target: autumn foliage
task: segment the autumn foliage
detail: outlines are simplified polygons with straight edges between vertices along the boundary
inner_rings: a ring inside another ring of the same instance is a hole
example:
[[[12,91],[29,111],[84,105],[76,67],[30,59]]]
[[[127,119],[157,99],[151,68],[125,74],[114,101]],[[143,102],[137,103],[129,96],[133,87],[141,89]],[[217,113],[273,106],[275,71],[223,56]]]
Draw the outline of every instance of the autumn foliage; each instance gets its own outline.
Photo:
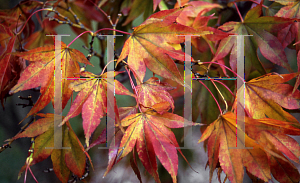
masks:
[[[138,160],[157,183],[161,181],[158,171],[159,162],[170,175],[174,183],[178,181],[178,153],[187,161],[181,149],[183,133],[174,133],[173,128],[192,128],[200,130],[202,135],[197,146],[205,148],[208,157],[209,177],[210,183],[216,175],[221,183],[226,180],[235,183],[242,183],[246,173],[254,182],[269,182],[273,177],[280,183],[295,183],[300,181],[299,171],[293,163],[299,163],[300,146],[292,136],[300,136],[300,123],[292,114],[299,113],[300,103],[300,92],[298,88],[300,81],[300,0],[247,0],[223,1],[153,0],[124,0],[119,1],[77,0],[39,1],[27,0],[10,9],[0,10],[0,100],[4,111],[6,99],[20,91],[34,89],[39,91],[40,95],[38,99],[24,106],[32,108],[21,122],[25,124],[20,132],[6,140],[0,149],[0,153],[13,145],[13,141],[23,138],[29,138],[32,142],[26,161],[17,178],[24,176],[25,183],[28,172],[36,179],[30,167],[51,157],[54,173],[62,183],[84,180],[94,165],[88,151],[108,142],[108,164],[104,177],[121,161],[130,156],[131,166],[138,179],[142,182]],[[57,28],[63,24],[70,27],[77,36],[69,43],[61,41],[61,73],[54,73],[55,69],[57,40],[52,35],[57,35]],[[237,76],[237,35],[250,35],[244,37],[244,49],[245,61],[244,76]],[[50,103],[56,106],[55,85],[55,77],[61,74],[61,109],[56,109],[56,114],[39,112]],[[81,114],[85,139],[80,139],[73,130],[69,120]],[[192,93],[192,120],[184,119],[182,112],[186,112],[183,105],[184,93]],[[115,37],[115,52],[113,60],[106,60],[107,50],[106,39],[104,35],[124,35]],[[137,103],[133,106],[118,107],[118,100],[109,101],[107,97],[109,93],[124,96]],[[192,68],[186,67],[185,40],[184,35],[191,35],[192,55],[191,60]],[[54,149],[55,125],[59,123],[62,135],[61,142],[63,147],[71,148]],[[103,120],[110,117],[109,110],[113,111],[113,130],[109,125],[100,133],[95,133]],[[239,127],[237,112],[239,105],[243,108],[245,114],[244,121],[245,128]],[[78,39],[82,39],[86,53],[70,47]],[[191,70],[192,88],[186,87],[184,73]],[[94,73],[88,69],[95,65],[91,63],[91,58],[97,58],[100,69]],[[239,89],[236,84],[237,80],[242,80],[244,84]],[[107,71],[108,64],[113,64],[115,71]],[[142,19],[142,23],[133,28],[134,22]],[[64,109],[68,110],[66,116],[59,116]],[[113,83],[108,78],[109,73],[115,77]],[[226,175],[225,180],[221,180],[220,175],[223,171]],[[237,143],[242,143],[245,147],[237,148]],[[226,16],[229,11],[235,16]],[[71,102],[70,109],[65,107]]]

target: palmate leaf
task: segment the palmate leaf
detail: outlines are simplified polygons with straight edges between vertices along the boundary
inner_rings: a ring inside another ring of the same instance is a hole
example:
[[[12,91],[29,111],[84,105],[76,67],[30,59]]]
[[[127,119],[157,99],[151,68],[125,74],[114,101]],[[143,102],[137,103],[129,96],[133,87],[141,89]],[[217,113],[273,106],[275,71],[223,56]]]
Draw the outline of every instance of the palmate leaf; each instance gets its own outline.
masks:
[[[107,101],[107,72],[101,75],[96,75],[92,73],[88,72],[82,72],[81,75],[87,78],[79,79],[70,84],[70,88],[75,91],[79,92],[71,106],[70,110],[65,118],[62,123],[63,124],[70,119],[78,115],[82,112],[83,123],[83,127],[86,139],[87,146],[89,146],[89,139],[91,135],[95,130],[100,123],[100,119],[106,114],[107,108],[107,103],[110,102],[111,107],[114,101]],[[116,94],[133,96],[133,94],[126,89],[121,83],[115,80],[115,89]],[[113,85],[114,83],[108,83],[109,85]],[[108,91],[109,92],[115,92],[113,91]],[[117,75],[118,73],[114,74]],[[114,88],[114,86],[111,87]]]
[[[156,74],[157,74],[163,77],[171,79],[183,85],[183,80],[174,62],[170,57],[183,61],[184,59],[184,52],[182,52],[179,43],[184,42],[184,36],[178,36],[181,35],[202,35],[208,32],[201,32],[197,31],[192,28],[176,23],[176,18],[182,11],[182,9],[174,9],[172,10],[167,10],[156,13],[151,16],[143,23],[137,27],[135,27],[133,33],[125,43],[121,54],[118,60],[118,64],[120,62],[128,56],[128,65],[133,71],[140,82],[143,82],[146,71],[146,67]]]
[[[296,42],[300,40],[299,29],[299,22],[295,22],[290,25],[286,27],[278,32],[278,38],[282,44],[284,48],[290,44],[294,39]],[[290,18],[300,18],[300,11],[299,9],[300,5],[300,1],[295,1],[282,8],[277,12],[275,16],[279,17]],[[299,50],[299,46],[297,46],[298,51]]]
[[[171,107],[174,112],[174,103],[173,99],[169,93],[168,94],[168,90],[172,90],[173,88],[172,86],[167,83],[161,82],[157,80],[159,79],[155,77],[151,77],[150,79],[143,83],[137,86],[136,85],[137,98],[140,104],[142,104],[142,109],[146,110],[152,107],[156,104],[160,103],[165,104],[161,110],[157,110],[157,107],[155,111],[160,112],[168,111]]]
[[[194,23],[194,19],[198,16],[202,16],[206,13],[210,11],[215,8],[221,8],[223,7],[219,4],[215,3],[211,3],[203,1],[192,1],[187,3],[188,6],[185,8],[184,9],[180,15],[178,16],[177,21],[182,24],[188,26],[192,26]]]
[[[27,52],[18,52],[14,54],[32,62],[29,65],[22,74],[17,84],[11,89],[10,94],[15,93],[22,90],[26,90],[37,87],[41,86],[40,92],[41,94],[39,98],[33,107],[27,115],[27,117],[41,110],[52,100],[54,106],[54,78],[55,56],[55,45],[47,45],[47,46],[36,48],[31,50]],[[62,58],[61,62],[62,76],[62,108],[64,108],[68,101],[73,91],[68,88],[72,80],[66,80],[69,78],[79,77],[80,68],[78,62],[79,62],[91,65],[86,58],[82,53],[75,49],[68,48],[63,42],[61,45],[61,54]]]
[[[284,28],[294,22],[292,19],[288,19],[279,17],[270,17],[266,16],[260,17],[262,10],[260,5],[250,9],[245,18],[244,22],[228,22],[218,28],[224,31],[228,31],[230,33],[241,35],[254,35],[252,36],[248,36],[244,38],[245,42],[245,62],[245,73],[247,78],[251,70],[252,66],[262,74],[265,74],[266,72],[264,68],[261,64],[257,56],[257,48],[259,48],[263,56],[275,64],[279,65],[285,68],[290,72],[293,72],[289,64],[282,46],[278,39],[271,33],[278,33],[278,31]],[[231,68],[236,71],[237,64],[236,63],[237,54],[236,45],[236,36],[230,36],[222,40],[219,45],[215,56],[213,61],[218,60],[224,58],[231,51],[230,60],[230,64]]]
[[[241,98],[245,98],[245,111],[248,116],[256,119],[263,118],[267,117],[279,120],[293,122],[299,126],[298,121],[290,114],[282,109],[282,107],[289,109],[296,109],[300,108],[300,94],[299,90],[295,90],[293,94],[294,87],[288,84],[283,84],[286,82],[294,78],[300,74],[298,73],[276,75],[272,75],[271,73],[251,80],[245,83],[245,96],[243,93],[243,88],[238,89],[237,98],[240,102],[244,100]],[[242,104],[238,103],[238,105],[244,105]],[[236,106],[234,104],[234,109]]]
[[[62,126],[62,147],[70,147],[70,149],[56,149],[50,147],[54,147],[54,114],[47,114],[37,114],[38,116],[45,117],[36,121],[27,128],[26,127],[25,131],[12,138],[15,139],[26,137],[35,137],[35,143],[33,156],[33,160],[30,165],[30,166],[42,161],[49,157],[51,154],[51,159],[53,164],[53,168],[56,175],[62,182],[66,183],[69,179],[70,171],[81,178],[85,171],[86,161],[86,156],[90,156],[85,152],[84,148],[77,137],[69,123],[69,122]],[[27,165],[26,164],[20,169],[19,178],[21,174],[25,169]]]
[[[292,41],[299,42],[300,38],[300,34],[299,27],[300,29],[300,24],[299,22],[295,22],[290,25],[286,27],[278,32],[278,38],[284,47],[288,46]],[[277,12],[275,16],[287,18],[295,18],[299,19],[300,17],[300,9],[299,11],[300,5],[300,1],[298,0],[293,0],[295,1],[290,1],[289,3],[282,1],[277,1],[282,4],[287,5],[283,7]],[[298,70],[296,71],[300,71],[299,52],[300,49],[299,44],[296,44],[296,52],[298,52],[298,57],[297,55],[298,60],[297,62]],[[300,76],[298,76],[294,89],[297,89],[300,83]]]
[[[0,100],[3,107],[4,109],[4,105],[3,100],[8,93],[11,88],[16,84],[19,78],[21,73],[22,73],[26,66],[26,63],[24,59],[18,57],[11,54],[10,53],[14,51],[14,44],[15,46],[16,37],[9,28],[1,24],[0,27],[0,33],[1,37],[0,42],[0,66],[1,64],[0,71]]]
[[[106,175],[111,168],[114,163],[114,161],[118,162],[129,153],[133,150],[135,144],[139,158],[146,169],[154,178],[158,182],[160,182],[158,175],[157,170],[156,156],[172,177],[173,182],[177,182],[178,157],[176,147],[180,147],[179,146],[174,135],[170,128],[181,128],[187,126],[191,126],[195,125],[195,123],[184,120],[184,118],[175,114],[169,113],[168,112],[161,114],[149,110],[143,113],[132,114],[126,117],[120,122],[123,127],[128,127],[125,132],[122,138],[118,147],[118,151],[112,149],[113,154],[115,159],[113,161],[109,161],[109,166],[105,174]],[[182,155],[180,148],[179,151]],[[113,157],[110,156],[111,160]]]
[[[236,183],[243,183],[244,170],[243,167],[246,167],[247,171],[265,182],[271,179],[271,173],[276,172],[282,169],[282,164],[286,167],[292,168],[292,170],[283,172],[279,175],[273,175],[278,180],[289,180],[290,178],[299,181],[300,177],[298,170],[281,154],[283,153],[294,161],[299,163],[300,147],[298,143],[292,138],[286,135],[300,135],[300,129],[293,126],[293,123],[276,120],[268,118],[260,119],[245,118],[245,146],[250,148],[235,148],[237,142],[242,140],[236,135],[240,128],[236,128],[236,114],[229,112],[221,116],[206,129],[199,141],[199,143],[208,139],[207,145],[208,151],[208,162],[210,169],[210,183],[213,172],[219,162],[222,169],[226,174],[231,182]],[[271,138],[266,134],[276,136],[276,138]],[[286,183],[291,181],[282,181]]]
[[[14,8],[10,9],[8,9],[0,10],[0,20],[1,24],[9,28],[10,30],[18,32],[19,31],[25,26],[26,26],[22,33],[26,36],[27,36],[33,32],[35,27],[33,20],[31,18],[27,23],[26,21],[29,16],[31,11],[42,6],[42,3],[41,3],[37,1],[24,1],[24,2],[17,4]]]
[[[56,35],[55,27],[59,25],[57,22],[51,21],[44,19],[41,25],[42,27],[42,29],[33,33],[25,40],[26,44],[24,47],[26,49],[32,49],[46,45],[50,44],[54,45],[54,41],[52,36],[46,36],[49,35]]]

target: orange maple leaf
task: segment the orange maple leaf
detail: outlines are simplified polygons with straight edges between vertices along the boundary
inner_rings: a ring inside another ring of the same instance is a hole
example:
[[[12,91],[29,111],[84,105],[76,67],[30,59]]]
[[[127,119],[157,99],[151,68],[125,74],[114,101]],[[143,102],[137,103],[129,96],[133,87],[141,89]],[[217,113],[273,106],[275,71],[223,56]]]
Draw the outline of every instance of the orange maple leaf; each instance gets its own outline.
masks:
[[[146,110],[150,108],[159,103],[165,104],[160,109],[155,111],[160,112],[168,111],[171,107],[173,111],[174,109],[174,102],[172,97],[168,92],[168,90],[172,90],[173,88],[172,86],[167,83],[162,82],[158,81],[158,78],[154,77],[151,78],[145,82],[137,86],[136,85],[137,98],[140,104],[142,104],[142,111],[145,106]],[[156,109],[158,109],[157,106]]]
[[[123,127],[128,127],[119,143],[120,145],[116,148],[117,152],[113,153],[116,157],[116,159],[111,159],[118,162],[129,153],[133,150],[134,146],[136,145],[137,152],[140,159],[142,163],[146,169],[154,178],[158,182],[160,182],[157,171],[157,165],[155,156],[157,156],[162,164],[170,174],[172,178],[174,183],[177,182],[178,158],[176,147],[180,147],[179,146],[176,139],[173,133],[169,128],[181,128],[187,126],[192,126],[197,124],[184,120],[184,118],[175,114],[166,112],[167,113],[160,114],[149,110],[143,113],[132,114],[126,117],[120,122]],[[105,174],[106,175],[111,168],[112,164],[111,162]],[[177,150],[183,155],[180,149]]]
[[[107,84],[111,85],[115,84],[115,87],[111,87],[115,89],[116,94],[133,96],[133,94],[126,89],[119,81],[115,80],[114,83],[108,83],[106,79],[107,77],[107,73],[100,75],[96,75],[92,73],[88,72],[82,72],[81,75],[87,78],[77,80],[70,84],[70,89],[75,90],[73,91],[79,92],[71,106],[71,107],[67,115],[62,122],[63,124],[70,119],[78,115],[82,112],[83,123],[83,127],[86,138],[86,143],[89,147],[89,138],[96,128],[100,123],[100,119],[106,114],[107,108],[107,104],[108,102],[112,103],[114,101],[107,101],[107,90],[108,89]],[[119,73],[115,73],[116,76]],[[112,104],[108,105],[112,107]],[[115,92],[113,91],[108,91],[109,92]]]
[[[285,111],[284,111],[282,107],[289,109],[296,109],[300,108],[300,91],[298,90],[293,91],[294,87],[288,84],[283,84],[286,82],[294,78],[299,75],[299,73],[285,74],[277,75],[270,73],[265,75],[258,78],[253,79],[245,83],[245,89],[241,87],[238,91],[237,96],[234,106],[235,109],[236,105],[237,99],[241,99],[238,101],[243,101],[243,98],[245,98],[245,110],[247,114],[251,117],[256,119],[268,117],[271,118],[284,121],[289,121],[298,124],[298,121],[292,115]],[[238,105],[244,105],[239,103],[238,103]]]
[[[118,64],[120,62],[128,56],[128,64],[135,74],[139,82],[143,82],[146,71],[146,67],[150,69],[153,72],[165,78],[171,79],[183,85],[184,85],[183,79],[178,70],[175,63],[170,57],[183,61],[185,60],[185,56],[179,44],[180,43],[184,42],[184,36],[178,36],[181,35],[197,35],[201,36],[209,32],[199,32],[190,27],[185,26],[177,23],[176,20],[182,9],[174,9],[170,10],[161,11],[151,16],[143,23],[137,27],[135,27],[133,33],[125,43],[121,54],[118,60]]]
[[[229,112],[220,117],[209,126],[207,128],[199,141],[199,143],[208,139],[207,145],[208,151],[208,162],[210,169],[210,183],[213,172],[219,162],[222,169],[226,174],[231,182],[236,183],[243,183],[244,170],[243,167],[246,167],[247,171],[265,182],[271,179],[271,173],[280,170],[282,164],[287,167],[297,169],[281,154],[283,153],[295,162],[299,162],[300,151],[300,147],[296,140],[286,135],[300,135],[300,129],[293,126],[293,123],[276,120],[268,118],[260,119],[245,118],[245,133],[238,127],[236,127],[236,114]],[[300,176],[297,170],[283,173],[280,176],[274,175],[277,180],[287,180],[290,176],[300,181]],[[245,148],[236,148],[237,140],[243,143],[241,138],[237,135],[237,131],[242,131],[244,138]],[[280,161],[275,162],[280,159]]]
[[[39,119],[32,124],[21,133],[12,138],[15,139],[26,137],[36,137],[35,142],[33,153],[32,160],[28,166],[31,166],[46,159],[51,155],[51,159],[53,164],[53,169],[57,177],[63,182],[67,182],[71,171],[79,177],[82,177],[85,171],[86,161],[86,156],[90,159],[89,155],[86,153],[84,148],[74,132],[69,122],[62,126],[62,143],[63,147],[71,147],[68,149],[65,148],[57,149],[54,148],[54,114],[48,114],[36,114],[44,118]],[[28,164],[25,164],[21,169],[18,176],[20,178],[21,174],[26,168]]]
[[[52,100],[54,106],[54,79],[55,57],[55,45],[49,45],[37,48],[31,50],[27,52],[18,52],[14,54],[32,62],[29,65],[22,74],[17,84],[11,89],[10,94],[15,93],[19,91],[34,88],[41,86],[40,92],[41,94],[39,98],[29,113],[28,113],[26,118],[31,115],[38,112],[42,109]],[[91,65],[86,58],[82,53],[75,49],[68,48],[63,42],[61,45],[61,54],[62,58],[61,62],[62,78],[62,108],[64,108],[68,101],[73,91],[69,89],[69,84],[73,82],[72,80],[68,80],[67,78],[79,77],[80,68],[78,62]]]

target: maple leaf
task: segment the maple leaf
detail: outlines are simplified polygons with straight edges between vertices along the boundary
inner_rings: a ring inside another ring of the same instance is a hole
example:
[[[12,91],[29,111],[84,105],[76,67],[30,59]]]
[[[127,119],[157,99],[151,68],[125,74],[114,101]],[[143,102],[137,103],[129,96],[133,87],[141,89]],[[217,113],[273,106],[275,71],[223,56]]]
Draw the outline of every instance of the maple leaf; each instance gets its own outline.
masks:
[[[1,24],[0,27],[0,33],[1,37],[0,44],[0,66],[1,64],[0,73],[0,100],[4,110],[4,105],[3,100],[6,96],[11,88],[15,85],[20,77],[21,72],[22,73],[26,66],[26,64],[25,60],[17,56],[15,56],[9,53],[14,52],[14,48],[16,37],[9,28],[8,28]]]
[[[164,78],[162,81],[169,84],[169,85],[173,86],[174,89],[172,90],[167,91],[169,92],[173,99],[175,99],[184,95],[184,87],[177,82],[173,80]],[[178,65],[178,69],[182,75],[183,73],[184,75],[184,65],[180,65],[182,64]]]
[[[295,4],[293,3],[300,1],[298,0],[269,0],[272,1],[279,3],[283,5],[285,5],[289,6]]]
[[[42,161],[49,157],[51,154],[51,158],[53,165],[54,172],[61,181],[66,183],[69,179],[70,171],[81,178],[85,171],[86,161],[86,155],[90,159],[89,155],[85,152],[84,148],[77,137],[68,121],[62,128],[62,146],[71,148],[64,148],[60,149],[50,148],[54,146],[54,114],[47,114],[36,114],[44,118],[39,119],[32,124],[21,133],[12,138],[15,139],[26,137],[36,137],[35,142],[33,154],[32,159],[33,157],[32,163],[31,161],[30,166]],[[27,165],[25,164],[21,169],[18,177],[20,178],[21,174],[25,169]]]
[[[10,94],[15,93],[19,91],[34,88],[41,86],[40,90],[41,94],[39,98],[31,110],[27,115],[27,117],[41,110],[52,100],[54,106],[54,78],[55,56],[55,45],[47,45],[47,46],[36,48],[31,50],[27,52],[18,52],[14,54],[32,62],[30,64],[26,69],[25,69],[20,78],[17,84],[11,89]],[[79,62],[91,65],[86,59],[86,57],[80,52],[78,50],[69,48],[62,42],[61,47],[61,54],[62,58],[61,62],[62,74],[62,108],[64,108],[68,101],[73,91],[68,88],[72,80],[67,80],[67,78],[79,77],[80,68],[78,62]]]
[[[11,54],[9,54],[13,49],[15,41],[15,37],[9,29],[1,24],[0,27],[0,32],[1,36],[0,45],[1,45],[0,50],[0,62],[1,66],[0,71],[0,98],[2,106],[4,107],[3,100],[4,96],[5,98],[6,93],[5,89],[11,79],[11,67],[10,62]]]
[[[199,143],[208,139],[207,145],[208,151],[208,162],[210,169],[210,183],[213,172],[219,162],[222,169],[226,174],[231,182],[236,183],[243,183],[244,170],[243,167],[246,167],[247,171],[266,182],[271,178],[271,171],[276,172],[280,167],[281,161],[276,165],[274,164],[277,158],[278,159],[289,162],[281,153],[282,152],[294,161],[299,162],[300,145],[293,139],[284,134],[300,135],[300,129],[293,126],[294,124],[289,122],[285,122],[268,118],[256,120],[246,117],[245,122],[246,127],[243,133],[245,138],[245,148],[235,148],[237,140],[242,142],[242,139],[237,136],[237,132],[241,129],[236,127],[236,114],[229,112],[221,116],[208,127],[202,135]],[[286,176],[298,177],[298,182],[300,178],[298,171],[289,171],[291,172],[282,173],[279,177],[277,174],[277,179],[286,179]],[[273,135],[278,138],[270,138]],[[270,136],[263,136],[267,134],[272,135]],[[278,146],[277,150],[274,149]]]
[[[200,12],[197,17],[195,19],[192,25],[193,28],[199,31],[205,31],[212,32],[212,34],[205,35],[202,37],[208,39],[207,42],[210,41],[211,41],[215,42],[223,39],[229,36],[228,35],[228,34],[224,32],[219,30],[212,27],[208,27],[207,25],[209,21],[210,20],[214,18],[213,15],[213,14],[209,16],[202,16]]]
[[[194,1],[187,3],[187,6],[178,17],[176,20],[180,23],[187,26],[192,26],[196,17],[202,16],[206,13],[215,8],[222,8],[222,6],[218,4],[214,3],[211,3],[203,1]]]
[[[82,112],[83,123],[83,127],[86,139],[87,146],[89,146],[89,139],[91,135],[95,130],[100,123],[100,119],[106,114],[107,108],[107,102],[112,103],[114,101],[107,101],[107,81],[105,78],[107,78],[107,73],[100,75],[96,75],[92,73],[88,72],[82,72],[81,75],[88,78],[84,78],[77,80],[70,84],[70,89],[75,90],[73,91],[79,92],[71,106],[71,107],[67,115],[63,121],[62,124],[72,118],[78,115]],[[111,87],[115,89],[115,93],[121,95],[128,95],[133,96],[133,94],[126,89],[119,81],[115,80],[115,87]],[[108,84],[113,85],[113,83],[108,83]],[[116,76],[119,73],[115,73]],[[108,92],[114,92],[113,90]]]
[[[138,155],[147,171],[152,175],[157,182],[160,182],[157,171],[157,165],[156,161],[155,156],[156,155],[162,164],[170,174],[174,182],[178,182],[176,178],[178,166],[178,156],[175,148],[179,146],[173,133],[169,128],[181,128],[185,126],[190,126],[195,125],[195,123],[186,121],[183,117],[168,112],[161,114],[149,110],[144,113],[139,113],[130,115],[126,117],[120,122],[123,127],[128,127],[125,132],[121,140],[118,151],[117,156],[116,162],[118,162],[129,153],[132,151],[135,145],[137,150]],[[111,169],[110,167],[106,173]],[[179,152],[182,154],[180,149]]]
[[[289,45],[292,41],[296,39],[296,42],[300,40],[300,38],[298,34],[299,26],[299,22],[295,22],[291,24],[278,32],[278,38],[282,44],[282,45],[284,48]],[[300,5],[300,1],[294,1],[287,4],[278,11],[275,16],[280,17],[289,18],[293,19],[294,18],[300,18],[300,13],[299,9]],[[299,49],[298,45],[297,48],[298,49]],[[283,2],[278,2],[281,3]]]
[[[174,44],[181,49],[179,43],[184,42],[184,37],[178,35],[191,34],[203,35],[204,33],[199,32],[189,27],[176,23],[176,17],[181,13],[182,9],[174,9],[172,10],[167,10],[156,13],[149,17],[144,23],[139,26],[134,28],[132,35],[126,41],[121,54],[118,60],[118,64],[120,62],[128,56],[128,65],[140,82],[143,82],[146,71],[146,67],[156,74],[160,75],[160,76],[174,80],[183,85],[183,80],[174,62],[170,57],[184,61],[184,52],[174,49]]]
[[[276,33],[280,30],[294,22],[293,20],[279,17],[270,17],[266,16],[260,17],[262,11],[261,8],[261,4],[248,11],[247,15],[245,17],[244,22],[228,22],[218,28],[229,33],[241,35],[254,35],[245,37],[244,36],[245,48],[245,68],[246,79],[250,73],[252,66],[262,74],[267,73],[259,60],[257,56],[257,48],[259,48],[263,56],[272,62],[285,68],[289,71],[293,72],[289,64],[282,46],[278,39],[272,33]],[[236,71],[237,52],[236,37],[234,36],[230,36],[222,40],[219,45],[215,56],[212,61],[218,60],[224,58],[231,50],[230,61],[230,65],[233,70]]]
[[[192,45],[197,48],[200,52],[204,52],[208,50],[208,47],[213,55],[216,51],[214,44],[216,44],[213,42],[219,41],[229,36],[229,34],[212,27],[207,26],[208,22],[212,19],[214,14],[213,14],[209,16],[203,16],[203,12],[206,10],[202,10],[197,16],[194,20],[192,25],[191,25],[195,30],[200,31],[205,31],[213,33],[211,34],[204,35],[201,37],[195,37],[195,36],[191,38]],[[222,65],[221,67],[225,75],[226,75],[226,70]],[[224,62],[222,59],[220,60],[216,60],[220,63]],[[193,18],[189,17],[189,21]],[[206,53],[207,55],[210,53]]]
[[[277,75],[273,75],[271,73],[251,80],[245,83],[245,96],[243,93],[244,89],[240,88],[238,91],[237,98],[235,102],[234,107],[235,109],[236,105],[237,99],[241,99],[238,101],[244,101],[241,97],[245,98],[245,111],[248,116],[256,119],[263,118],[267,117],[284,121],[289,121],[298,124],[298,121],[290,114],[282,109],[282,107],[289,109],[296,109],[300,108],[300,93],[297,89],[293,94],[293,89],[294,87],[288,84],[282,84],[288,81],[299,75],[299,73],[285,74]],[[239,103],[238,105],[244,105]]]
[[[142,107],[147,109],[152,107],[156,104],[160,103],[167,102],[162,111],[156,111],[159,112],[168,111],[171,107],[173,111],[174,109],[174,102],[172,97],[168,92],[168,90],[172,90],[173,88],[172,86],[167,83],[165,83],[158,81],[159,79],[155,77],[151,77],[150,79],[145,82],[141,84],[136,86],[137,98],[140,104],[142,104]]]
[[[10,30],[18,32],[21,29],[25,26],[27,26],[26,27],[23,32],[25,36],[26,35],[31,34],[34,30],[34,22],[30,19],[27,24],[27,22],[26,21],[27,19],[30,15],[30,11],[31,11],[36,8],[39,8],[42,4],[41,2],[33,1],[26,1],[18,4],[13,8],[12,9],[8,9],[0,10],[0,21],[2,25],[9,27]]]
[[[297,42],[300,40],[300,36],[299,31],[300,26],[299,22],[294,22],[278,32],[278,38],[284,47],[288,46],[293,41]],[[287,6],[282,7],[276,14],[275,16],[287,18],[295,18],[299,19],[300,17],[300,13],[299,9],[300,5],[300,1],[296,0],[294,1],[290,1],[286,2],[282,1],[277,1],[280,3],[285,5]],[[298,76],[295,86],[295,89],[298,88],[298,87],[300,83],[300,76]],[[300,48],[299,45],[296,44],[296,52],[299,52]],[[300,71],[300,62],[297,62],[298,67],[298,71]]]
[[[57,22],[44,20],[41,25],[42,27],[42,29],[33,33],[25,40],[26,44],[24,48],[29,50],[32,49],[46,45],[51,44],[49,45],[54,45],[53,37],[46,35],[55,35],[56,33],[57,32],[53,29],[59,24],[55,23]]]

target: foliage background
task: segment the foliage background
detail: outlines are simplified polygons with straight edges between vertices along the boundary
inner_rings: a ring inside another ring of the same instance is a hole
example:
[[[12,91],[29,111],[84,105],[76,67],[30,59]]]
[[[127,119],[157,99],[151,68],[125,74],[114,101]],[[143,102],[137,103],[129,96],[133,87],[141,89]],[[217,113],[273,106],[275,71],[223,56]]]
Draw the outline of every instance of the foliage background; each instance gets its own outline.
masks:
[[[102,177],[106,169],[108,160],[108,150],[100,150],[96,148],[89,150],[89,152],[95,166],[95,170],[90,170],[90,175],[86,178],[87,182],[106,182],[119,183],[139,182],[129,164],[129,157],[127,157],[115,166],[111,172],[103,179]],[[25,96],[32,95],[34,101],[36,101],[40,92],[30,91],[22,91],[6,99],[5,106],[5,110],[0,109],[0,143],[15,135],[20,129],[21,125],[17,125],[26,115],[31,108],[23,108],[15,104],[26,102],[19,99],[17,95]],[[11,149],[6,150],[0,154],[0,183],[23,182],[23,179],[16,181],[18,173],[27,158],[27,151],[30,146],[30,139],[26,138],[21,138],[14,142]],[[201,142],[194,150],[182,150],[193,168],[199,172],[198,174],[191,170],[180,155],[179,160],[178,182],[208,182],[209,178],[209,168],[205,170],[205,166],[208,159]],[[34,174],[40,183],[56,182],[60,182],[53,172],[45,173],[42,171],[53,166],[49,157],[48,159],[31,167]],[[76,36],[68,25],[60,25],[56,30],[58,34],[70,34],[71,36],[67,37],[63,37],[63,41],[67,43],[71,42]],[[70,120],[73,129],[83,143],[84,136],[81,123],[81,115]],[[163,183],[173,182],[167,171],[159,164],[159,175]],[[0,9],[9,9],[15,6],[20,0],[0,0]],[[121,96],[117,96],[118,106],[130,106],[130,103],[134,104],[134,101],[130,101],[125,97]],[[288,54],[294,51],[286,48],[287,57],[292,68],[297,68],[296,63],[296,57],[290,56],[295,54]],[[82,48],[83,42],[79,39],[70,47],[77,49],[83,53],[87,54],[86,50]],[[233,21],[240,21],[236,11],[228,11],[228,18]],[[250,7],[251,3],[240,3],[239,7],[241,12],[247,12]],[[145,172],[141,172],[143,181],[154,182],[153,178]],[[196,144],[201,134],[198,129],[193,131],[193,141]],[[144,21],[143,14],[132,23],[135,27]],[[98,65],[95,57],[90,60],[97,67],[93,68],[88,68],[91,72],[99,70]],[[51,104],[40,112],[49,112],[54,111]],[[182,106],[177,101],[177,113],[181,113]],[[244,183],[252,182],[245,173]],[[64,116],[70,107],[70,101],[63,113]],[[30,174],[28,176],[27,182],[34,182]],[[123,84],[130,90],[129,82]],[[286,72],[283,70],[275,70],[273,71],[281,73]],[[215,174],[212,182],[218,182]],[[299,122],[300,120],[300,115],[294,115]],[[145,80],[151,77],[151,73],[147,74]],[[223,172],[221,180],[226,176]],[[300,165],[295,164],[298,168],[300,171]],[[300,137],[298,137],[297,141],[300,142]],[[266,62],[265,58],[260,58]],[[98,129],[96,133],[101,133]],[[142,167],[141,162],[138,167]],[[272,182],[277,182],[274,178]],[[96,45],[95,50],[98,50]],[[76,95],[72,97],[75,99]],[[210,0],[205,0],[210,2]]]

